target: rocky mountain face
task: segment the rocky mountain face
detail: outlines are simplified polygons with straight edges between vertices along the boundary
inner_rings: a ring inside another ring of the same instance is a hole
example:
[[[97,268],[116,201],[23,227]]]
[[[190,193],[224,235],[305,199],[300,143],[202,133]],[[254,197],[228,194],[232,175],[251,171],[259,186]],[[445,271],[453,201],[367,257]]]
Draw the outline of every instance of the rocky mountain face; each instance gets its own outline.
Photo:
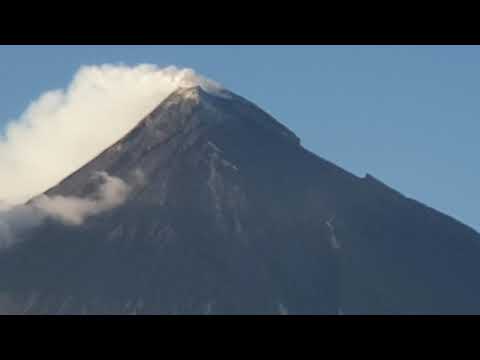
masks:
[[[102,171],[130,183],[131,190],[125,203],[88,219],[77,227],[51,219],[23,235],[24,240],[0,253],[0,313],[17,314],[441,314],[480,313],[480,234],[457,221],[402,195],[369,175],[359,178],[305,150],[296,135],[252,103],[228,91],[212,94],[195,87],[175,91],[124,137],[76,172],[48,191],[47,195],[87,197],[97,189],[91,174]]]

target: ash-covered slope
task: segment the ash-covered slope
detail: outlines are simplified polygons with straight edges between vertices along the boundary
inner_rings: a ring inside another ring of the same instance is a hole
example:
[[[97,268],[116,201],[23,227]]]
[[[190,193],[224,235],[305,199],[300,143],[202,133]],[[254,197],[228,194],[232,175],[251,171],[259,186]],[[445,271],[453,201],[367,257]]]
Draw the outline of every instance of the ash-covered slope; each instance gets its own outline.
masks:
[[[431,313],[480,313],[480,287],[475,279],[480,273],[480,236],[469,228],[390,189],[372,177],[358,178],[303,149],[296,135],[250,102],[228,91],[212,94],[197,87],[175,91],[132,131],[93,160],[50,190],[46,194],[85,197],[96,191],[91,175],[101,170],[130,183],[132,188],[127,201],[121,206],[89,218],[81,226],[70,226],[51,220],[26,235],[24,241],[0,254],[0,313],[56,314],[244,314]]]

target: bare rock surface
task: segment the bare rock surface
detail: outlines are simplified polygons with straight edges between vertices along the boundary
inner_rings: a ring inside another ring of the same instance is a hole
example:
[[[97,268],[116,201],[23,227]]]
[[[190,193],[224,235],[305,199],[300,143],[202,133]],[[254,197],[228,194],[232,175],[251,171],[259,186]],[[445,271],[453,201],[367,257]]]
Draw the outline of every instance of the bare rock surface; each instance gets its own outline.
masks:
[[[228,91],[214,95],[195,87],[175,91],[123,138],[50,190],[45,194],[83,197],[93,194],[97,186],[91,175],[101,170],[132,184],[126,203],[111,210],[91,217],[80,226],[70,226],[52,220],[24,235],[25,240],[0,253],[0,313],[19,314],[372,314],[480,313],[480,235],[470,228],[447,216],[402,195],[370,175],[359,178],[304,149],[296,135],[251,102]]]

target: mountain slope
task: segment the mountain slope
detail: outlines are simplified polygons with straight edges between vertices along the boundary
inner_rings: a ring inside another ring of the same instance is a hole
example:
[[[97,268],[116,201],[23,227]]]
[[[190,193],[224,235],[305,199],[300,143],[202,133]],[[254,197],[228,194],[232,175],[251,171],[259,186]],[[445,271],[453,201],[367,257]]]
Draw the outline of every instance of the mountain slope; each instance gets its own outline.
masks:
[[[195,87],[174,92],[128,134],[45,194],[86,197],[94,193],[97,185],[91,175],[100,170],[130,182],[132,189],[126,202],[118,207],[90,218],[81,226],[68,226],[52,220],[25,235],[25,240],[0,254],[0,313],[64,314],[113,314],[270,314],[405,313],[480,313],[480,290],[475,278],[479,274],[480,236],[471,229],[436,211],[403,196],[370,176],[359,178],[305,150],[295,134],[250,102],[228,91],[213,95]]]

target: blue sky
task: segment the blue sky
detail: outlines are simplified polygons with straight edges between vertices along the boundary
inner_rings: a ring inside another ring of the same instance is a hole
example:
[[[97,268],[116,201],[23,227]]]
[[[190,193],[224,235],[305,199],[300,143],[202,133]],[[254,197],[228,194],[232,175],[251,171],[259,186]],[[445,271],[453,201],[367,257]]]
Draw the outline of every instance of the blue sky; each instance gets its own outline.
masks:
[[[480,168],[478,164],[480,121],[480,46],[455,46],[0,46],[0,133],[9,119],[18,117],[30,102],[47,90],[66,87],[80,65],[109,63],[174,65],[190,67],[261,106],[296,133],[306,148],[360,176],[368,172],[406,195],[448,214],[479,230]]]

